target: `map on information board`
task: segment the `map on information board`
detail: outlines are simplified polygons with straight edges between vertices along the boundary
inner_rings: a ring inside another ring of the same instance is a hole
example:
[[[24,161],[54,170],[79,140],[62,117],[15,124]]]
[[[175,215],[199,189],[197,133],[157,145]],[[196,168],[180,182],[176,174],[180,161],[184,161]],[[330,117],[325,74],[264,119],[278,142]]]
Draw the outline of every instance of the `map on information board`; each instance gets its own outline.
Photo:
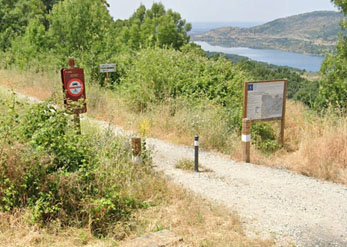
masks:
[[[247,103],[246,101],[247,109],[247,118],[251,120],[263,120],[277,118],[282,118],[283,114],[283,107],[285,98],[284,94],[285,90],[285,81],[271,81],[269,82],[251,82],[247,83]]]

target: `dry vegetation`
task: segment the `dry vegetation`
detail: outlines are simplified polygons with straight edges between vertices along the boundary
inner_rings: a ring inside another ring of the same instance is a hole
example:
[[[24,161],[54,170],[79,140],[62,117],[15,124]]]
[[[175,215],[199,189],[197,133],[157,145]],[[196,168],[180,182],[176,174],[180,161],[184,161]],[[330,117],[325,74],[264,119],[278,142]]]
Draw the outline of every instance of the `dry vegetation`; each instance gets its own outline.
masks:
[[[263,164],[276,167],[284,167],[302,174],[347,185],[347,116],[337,116],[333,114],[328,114],[322,117],[310,111],[301,103],[289,101],[287,105],[287,110],[285,134],[285,147],[270,155],[252,148],[252,163]],[[172,114],[172,101],[161,105],[152,105],[150,111],[139,113],[134,113],[126,107],[121,98],[115,93],[94,85],[87,85],[88,112],[90,116],[112,122],[128,129],[136,130],[141,123],[148,122],[151,136],[182,144],[191,145],[195,130],[199,127],[201,147],[208,149],[215,149],[231,155],[233,159],[241,160],[241,146],[237,135],[225,137],[224,132],[226,122],[220,117],[220,109],[212,105],[208,105],[198,111],[184,107],[184,101],[181,106],[178,102],[174,103],[175,114]],[[43,99],[55,94],[62,89],[59,74],[46,74],[23,72],[16,70],[0,70],[0,84],[17,91]],[[278,129],[278,123],[273,123],[274,127]],[[221,137],[228,139],[221,141]]]
[[[287,109],[287,113],[285,138],[285,148],[268,157],[267,157],[253,149],[254,161],[258,164],[265,164],[277,167],[284,167],[304,175],[314,177],[347,185],[347,116],[337,116],[333,114],[328,114],[323,117],[318,116],[315,114],[306,110],[302,104],[295,102],[289,102]]]
[[[273,240],[261,240],[259,236],[249,237],[244,233],[242,224],[236,213],[231,213],[230,210],[194,195],[168,181],[161,174],[153,174],[138,180],[147,180],[139,186],[135,184],[132,193],[136,193],[136,198],[147,203],[150,207],[136,210],[128,221],[121,221],[113,226],[112,231],[106,238],[100,239],[95,237],[88,226],[78,227],[77,223],[72,222],[68,226],[58,218],[43,227],[38,223],[34,223],[32,212],[28,209],[16,209],[10,212],[0,212],[0,246],[119,246],[126,241],[150,232],[154,232],[163,229],[167,229],[183,237],[185,245],[194,247],[213,246],[219,247],[230,246],[272,246]],[[57,75],[50,76],[26,73],[22,74],[15,71],[0,71],[2,85],[27,94],[43,99],[60,90],[59,77],[51,81],[47,78],[53,78]],[[105,98],[105,102],[98,100],[104,93],[110,97],[110,94],[101,89],[89,87],[89,108],[93,115],[108,120],[109,115],[115,115],[120,112],[107,107],[112,104],[111,98]],[[5,149],[8,158],[5,162],[10,167],[13,162],[14,177],[21,173],[14,171],[21,161],[18,155],[22,152],[18,146]],[[96,134],[94,127],[85,123],[84,130]],[[97,109],[101,112],[100,116],[95,113]],[[93,100],[93,93],[97,96]],[[107,167],[107,163],[101,165]]]
[[[149,193],[160,190],[163,196],[162,202],[149,208],[138,211],[127,224],[128,228],[121,225],[115,227],[115,237],[100,239],[96,238],[92,235],[87,227],[83,228],[71,227],[62,226],[59,221],[52,222],[51,224],[44,228],[32,223],[30,219],[31,216],[29,211],[19,210],[13,213],[4,212],[0,212],[0,246],[21,246],[25,247],[38,246],[46,247],[51,246],[67,247],[88,246],[121,246],[123,242],[151,232],[155,232],[164,229],[168,229],[184,239],[183,246],[196,247],[208,247],[249,246],[268,247],[273,245],[273,240],[265,240],[253,239],[249,237],[244,233],[242,224],[236,213],[232,213],[227,209],[221,206],[217,206],[208,201],[196,196],[161,178],[154,183],[155,188],[144,188]],[[118,242],[119,237],[124,239]]]

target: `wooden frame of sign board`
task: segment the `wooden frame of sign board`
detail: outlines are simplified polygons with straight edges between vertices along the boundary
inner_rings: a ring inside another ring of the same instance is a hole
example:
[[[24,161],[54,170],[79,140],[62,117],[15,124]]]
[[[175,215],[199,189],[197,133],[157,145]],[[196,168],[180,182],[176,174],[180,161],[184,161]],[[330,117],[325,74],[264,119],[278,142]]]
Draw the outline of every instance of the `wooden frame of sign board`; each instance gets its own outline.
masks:
[[[278,83],[283,82],[283,95],[282,112],[282,116],[280,117],[266,118],[262,119],[262,118],[255,119],[251,119],[250,118],[251,122],[260,122],[277,120],[281,120],[280,135],[280,143],[283,147],[284,139],[284,131],[285,121],[286,105],[287,85],[287,79],[282,79],[284,80],[280,80],[260,81],[255,81],[245,82],[244,84],[243,105],[243,119],[244,119],[248,118],[247,114],[248,108],[248,85],[251,84],[255,84],[274,83]]]

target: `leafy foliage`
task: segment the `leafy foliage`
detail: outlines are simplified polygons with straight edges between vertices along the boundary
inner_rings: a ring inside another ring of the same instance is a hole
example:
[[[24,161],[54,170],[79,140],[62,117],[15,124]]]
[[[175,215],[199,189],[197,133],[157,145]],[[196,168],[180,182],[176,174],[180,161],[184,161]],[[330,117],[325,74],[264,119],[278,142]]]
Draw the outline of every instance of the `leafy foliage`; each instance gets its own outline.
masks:
[[[31,0],[27,1],[19,0],[10,1],[6,0],[0,0],[0,24],[0,50],[7,50],[11,45],[11,41],[25,32],[26,27],[29,23],[31,19],[37,19],[41,21],[44,19],[45,7],[41,0]]]
[[[277,140],[273,130],[269,123],[255,123],[253,124],[252,125],[252,143],[256,145],[258,149],[266,153],[271,153],[275,151],[280,148],[280,146]]]
[[[336,55],[331,54],[327,56],[322,65],[321,70],[323,77],[320,83],[318,101],[318,108],[325,108],[331,106],[335,108],[339,108],[346,112],[347,106],[347,42],[347,37],[344,33],[340,33],[339,40],[337,47],[337,51]],[[347,0],[334,0],[333,2],[341,9],[345,16],[346,16],[347,12]],[[346,28],[346,18],[341,22],[341,26],[343,29]]]
[[[170,49],[156,49],[143,49],[134,55],[131,66],[128,66],[124,77],[121,82],[121,89],[128,98],[129,104],[133,105],[135,109],[141,111],[146,109],[148,103],[160,102],[168,98],[177,98],[184,97],[189,99],[196,104],[202,99],[208,99],[224,106],[233,107],[237,113],[241,106],[243,76],[238,72],[234,66],[225,59],[221,58],[215,61],[188,51],[184,53]]]
[[[64,58],[71,56],[80,57],[84,53],[89,53],[89,57],[95,54],[104,52],[107,47],[107,36],[110,31],[112,23],[112,17],[110,16],[108,11],[101,1],[87,0],[75,0],[73,1],[64,1],[54,5],[52,10],[48,17],[50,27],[47,35],[49,39],[49,47],[54,49],[55,53],[58,54]]]
[[[140,6],[129,20],[122,21],[118,20],[116,23],[116,27],[119,31],[119,35],[118,39],[121,43],[126,44],[132,49],[136,49],[156,46],[160,47],[171,46],[176,49],[178,49],[189,42],[189,37],[187,34],[191,29],[191,24],[187,24],[185,20],[182,20],[180,14],[171,10],[166,10],[162,3],[154,3],[148,11],[144,5]]]
[[[9,113],[0,115],[0,210],[10,211],[17,207],[30,207],[32,214],[32,220],[41,224],[46,224],[58,218],[62,224],[67,224],[90,225],[92,232],[97,235],[104,235],[110,232],[113,224],[127,219],[134,209],[147,206],[126,190],[130,186],[135,186],[142,181],[136,177],[151,172],[147,163],[133,171],[129,158],[130,149],[123,142],[108,133],[104,135],[77,135],[71,122],[65,111],[56,109],[51,105],[46,103],[34,105],[30,107],[24,105],[25,110],[19,110],[24,107],[13,98],[9,100],[0,101],[0,111]]]
[[[75,56],[78,64],[85,69],[87,78],[104,86],[105,74],[100,74],[98,65],[102,63],[117,63],[117,72],[112,74],[110,88],[118,91],[135,111],[148,111],[151,106],[169,101],[176,102],[181,101],[194,106],[202,106],[203,102],[223,108],[222,112],[229,125],[226,132],[240,130],[242,99],[242,83],[246,80],[269,80],[283,78],[288,78],[288,97],[305,102],[308,106],[322,107],[336,101],[340,107],[345,101],[345,59],[341,55],[346,49],[342,41],[339,47],[338,59],[327,60],[323,68],[325,76],[319,87],[319,98],[317,102],[318,84],[302,78],[302,71],[296,71],[282,67],[275,67],[238,58],[239,62],[235,66],[224,58],[217,56],[210,58],[206,57],[202,49],[194,44],[189,44],[188,32],[192,26],[181,18],[180,14],[167,9],[160,3],[155,3],[148,9],[142,4],[129,19],[113,21],[108,11],[106,1],[84,0],[59,1],[55,0],[33,0],[27,1],[17,0],[11,3],[4,1],[4,8],[0,10],[0,18],[6,25],[1,26],[0,32],[5,53],[3,63],[16,65],[24,69],[32,67],[43,69],[60,68],[66,64],[67,57]],[[44,143],[56,134],[52,129],[56,123],[48,121],[52,128],[42,128],[35,135],[39,140],[37,145],[42,147],[51,155],[55,155],[55,164],[60,168],[66,163],[66,159],[58,160],[61,150],[56,147],[69,142],[63,138],[51,143],[54,147]],[[268,135],[269,126],[263,126],[261,131],[257,131],[264,143],[264,139],[275,140],[274,136]],[[71,171],[82,164],[77,162],[73,163],[71,157],[62,156],[71,161]],[[71,151],[72,156],[80,160],[79,154]],[[73,144],[81,140],[71,138]],[[57,129],[67,127],[57,125]],[[172,114],[176,112],[173,105]],[[27,13],[25,16],[17,13]]]

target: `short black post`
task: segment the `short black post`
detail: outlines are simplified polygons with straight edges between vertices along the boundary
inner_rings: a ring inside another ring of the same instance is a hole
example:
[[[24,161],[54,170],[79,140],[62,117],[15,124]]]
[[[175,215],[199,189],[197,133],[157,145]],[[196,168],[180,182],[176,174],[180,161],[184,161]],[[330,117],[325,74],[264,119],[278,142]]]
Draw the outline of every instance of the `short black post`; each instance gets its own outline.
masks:
[[[195,136],[194,147],[195,145],[195,165],[194,170],[195,172],[199,172],[198,164],[199,162],[199,136]]]

